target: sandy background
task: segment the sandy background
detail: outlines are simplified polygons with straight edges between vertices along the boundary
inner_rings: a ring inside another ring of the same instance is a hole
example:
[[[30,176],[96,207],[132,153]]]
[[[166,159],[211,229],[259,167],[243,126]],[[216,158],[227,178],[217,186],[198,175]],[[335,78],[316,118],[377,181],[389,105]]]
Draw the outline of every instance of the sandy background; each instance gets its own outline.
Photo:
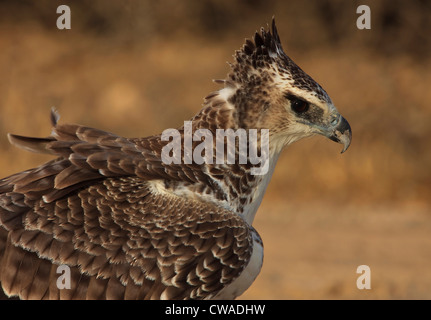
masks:
[[[50,157],[26,153],[9,145],[6,136],[8,132],[33,136],[46,136],[50,133],[49,112],[52,105],[59,110],[63,122],[78,123],[107,130],[128,137],[152,135],[170,127],[178,127],[198,111],[205,95],[219,87],[210,80],[225,77],[234,51],[275,15],[283,46],[288,55],[325,88],[339,110],[351,123],[354,139],[348,152],[340,156],[341,146],[321,137],[301,141],[284,151],[254,224],[264,240],[265,256],[263,269],[255,283],[242,298],[247,299],[431,299],[431,142],[431,35],[431,1],[344,1],[340,0],[288,1],[119,1],[109,5],[106,1],[64,1],[72,10],[72,30],[56,29],[57,1],[1,1],[0,9],[0,177],[38,165]],[[356,9],[359,4],[369,4],[372,12],[372,30],[356,29]],[[364,264],[371,268],[371,290],[358,290],[356,268]]]

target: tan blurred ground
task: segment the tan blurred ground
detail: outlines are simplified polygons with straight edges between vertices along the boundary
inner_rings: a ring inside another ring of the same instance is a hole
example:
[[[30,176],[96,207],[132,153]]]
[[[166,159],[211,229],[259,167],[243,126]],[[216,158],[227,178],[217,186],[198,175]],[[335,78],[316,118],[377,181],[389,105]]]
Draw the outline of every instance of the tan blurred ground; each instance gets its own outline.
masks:
[[[356,7],[367,2],[325,1],[250,1],[242,2],[220,1],[126,1],[109,6],[106,1],[69,2],[72,12],[72,31],[59,31],[55,27],[57,2],[47,1],[3,1],[0,5],[0,177],[38,165],[50,157],[26,153],[9,146],[6,132],[45,137],[50,132],[49,113],[51,106],[56,106],[62,116],[61,121],[89,125],[130,137],[151,135],[169,127],[177,127],[198,111],[205,95],[218,88],[210,79],[224,78],[233,54],[253,32],[270,21],[275,14],[285,52],[325,88],[340,111],[351,123],[354,141],[347,153],[340,155],[340,146],[319,136],[293,145],[282,156],[254,224],[262,236],[265,246],[264,267],[257,281],[242,298],[257,299],[400,299],[431,299],[431,216],[429,199],[431,178],[431,81],[429,1],[368,1],[372,11],[372,30],[360,31],[356,28]],[[356,288],[356,267],[363,264],[369,265],[372,273],[372,290],[361,291]]]

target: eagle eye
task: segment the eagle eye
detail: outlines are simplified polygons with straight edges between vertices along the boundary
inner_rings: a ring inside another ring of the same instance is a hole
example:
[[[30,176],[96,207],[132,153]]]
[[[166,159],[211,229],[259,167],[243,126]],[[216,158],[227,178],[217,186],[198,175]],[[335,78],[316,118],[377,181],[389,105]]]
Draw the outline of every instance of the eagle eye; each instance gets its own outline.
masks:
[[[289,98],[292,110],[297,113],[303,113],[309,110],[309,103],[301,99],[299,99],[295,97],[291,97]]]

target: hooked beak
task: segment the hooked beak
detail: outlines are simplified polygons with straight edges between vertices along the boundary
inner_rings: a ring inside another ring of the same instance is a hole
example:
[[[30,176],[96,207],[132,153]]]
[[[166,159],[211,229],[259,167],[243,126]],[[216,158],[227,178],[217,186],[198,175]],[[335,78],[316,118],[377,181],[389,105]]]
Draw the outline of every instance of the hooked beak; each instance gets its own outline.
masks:
[[[340,115],[338,121],[338,122],[331,130],[327,131],[325,135],[330,139],[336,142],[343,144],[343,149],[341,153],[343,153],[347,150],[350,145],[352,137],[352,133],[351,128],[347,120]]]

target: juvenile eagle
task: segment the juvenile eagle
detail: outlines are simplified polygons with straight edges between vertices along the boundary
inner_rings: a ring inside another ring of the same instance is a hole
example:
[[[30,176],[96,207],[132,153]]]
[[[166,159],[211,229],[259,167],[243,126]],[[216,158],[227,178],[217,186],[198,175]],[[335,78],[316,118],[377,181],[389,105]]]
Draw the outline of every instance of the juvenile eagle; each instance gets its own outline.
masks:
[[[164,163],[161,150],[169,143],[159,135],[142,138],[124,138],[111,133],[83,126],[57,123],[58,115],[52,112],[53,133],[47,139],[8,135],[11,143],[29,151],[52,154],[57,158],[38,167],[14,174],[0,181],[0,281],[5,294],[23,299],[232,299],[242,294],[252,283],[261,269],[263,258],[263,243],[252,223],[282,149],[299,139],[319,134],[344,145],[343,152],[348,148],[351,140],[351,130],[347,121],[340,115],[325,90],[284,54],[274,20],[270,30],[261,29],[235,53],[230,72],[225,80],[216,80],[224,87],[205,98],[203,107],[192,119],[192,131],[205,128],[215,135],[217,129],[269,130],[269,168],[264,175],[254,175],[250,172],[256,165],[248,161],[244,163]],[[70,290],[57,285],[59,265],[70,269]],[[182,126],[178,131],[184,141],[185,130]]]

